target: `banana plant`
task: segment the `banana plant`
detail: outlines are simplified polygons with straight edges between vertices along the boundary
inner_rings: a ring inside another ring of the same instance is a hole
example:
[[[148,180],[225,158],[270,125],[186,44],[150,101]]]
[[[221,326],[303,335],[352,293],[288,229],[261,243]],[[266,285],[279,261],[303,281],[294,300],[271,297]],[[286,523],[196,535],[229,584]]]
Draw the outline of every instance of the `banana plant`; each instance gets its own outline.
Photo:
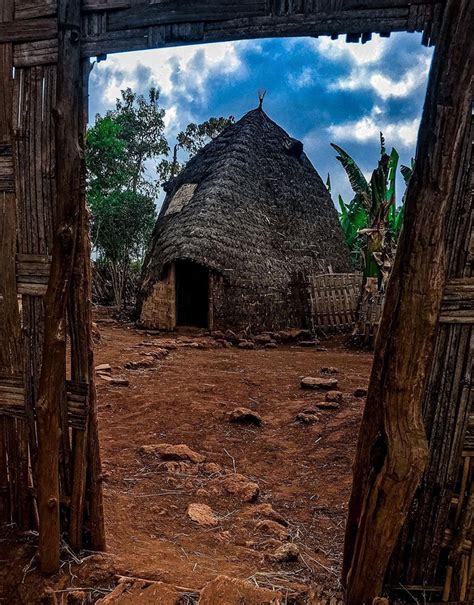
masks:
[[[397,241],[403,221],[403,205],[397,209],[395,184],[399,157],[396,149],[392,149],[390,155],[386,152],[384,136],[380,132],[380,156],[377,167],[372,173],[370,181],[368,181],[354,159],[344,150],[336,144],[331,144],[337,153],[337,158],[345,170],[354,193],[354,198],[347,205],[339,195],[340,217],[341,225],[348,245],[353,256],[359,260],[358,265],[362,268],[365,282],[368,278],[377,278],[379,288],[383,287],[390,272]],[[414,166],[410,167],[403,166],[401,170],[407,184]]]

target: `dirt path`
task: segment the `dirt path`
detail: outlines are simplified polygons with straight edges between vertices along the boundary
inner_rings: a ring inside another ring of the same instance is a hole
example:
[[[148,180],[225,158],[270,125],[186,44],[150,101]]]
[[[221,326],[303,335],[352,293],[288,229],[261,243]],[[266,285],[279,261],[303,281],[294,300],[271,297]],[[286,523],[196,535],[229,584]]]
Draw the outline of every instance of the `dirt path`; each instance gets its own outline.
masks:
[[[199,349],[180,346],[150,369],[129,371],[122,369],[126,362],[144,360],[143,353],[153,351],[161,342],[154,340],[154,347],[136,346],[144,341],[144,335],[107,324],[101,326],[103,341],[97,352],[97,363],[110,363],[114,371],[128,378],[131,386],[123,388],[98,380],[99,414],[103,459],[108,545],[123,573],[199,588],[219,572],[243,578],[256,577],[264,584],[287,584],[312,579],[337,587],[347,503],[350,491],[350,470],[364,399],[352,397],[355,387],[366,387],[371,365],[371,355],[346,351],[339,339],[326,344],[327,351],[288,346],[270,350],[242,350],[235,348]],[[268,560],[283,537],[273,525],[259,523],[263,518],[254,505],[222,491],[219,479],[224,473],[240,473],[261,488],[257,503],[268,503],[288,521],[288,540],[297,544],[303,557],[295,563],[275,564]],[[320,411],[318,423],[308,425],[295,421],[296,414],[324,399],[324,395],[299,388],[301,376],[318,376],[321,366],[336,366],[339,388],[345,395],[339,410]],[[185,444],[218,467],[185,463],[160,463],[140,455],[140,447],[162,443]],[[200,527],[185,514],[190,503],[207,503],[219,519],[217,527]],[[258,412],[264,421],[261,427],[232,425],[226,415],[240,405]]]
[[[364,400],[353,396],[354,389],[367,386],[372,355],[345,350],[341,338],[323,342],[327,350],[286,345],[271,349],[245,350],[218,346],[213,339],[179,335],[160,337],[147,335],[129,327],[106,320],[100,324],[101,340],[96,349],[96,364],[110,364],[112,376],[128,380],[128,386],[119,386],[98,376],[99,425],[102,451],[108,555],[90,555],[78,566],[66,550],[60,575],[45,580],[37,571],[34,534],[25,536],[22,543],[11,531],[0,531],[0,603],[18,605],[48,602],[41,596],[52,587],[64,603],[92,602],[112,587],[115,573],[157,580],[196,590],[220,574],[253,581],[263,587],[284,587],[284,594],[295,595],[312,581],[337,591],[346,512],[351,483],[351,467]],[[322,366],[335,366],[339,390],[343,392],[343,401],[338,409],[320,410],[315,405],[325,400],[325,393],[300,389],[301,377],[319,375]],[[184,444],[198,454],[198,461],[164,461],[147,449],[163,443]],[[227,414],[238,407],[246,407],[262,416],[262,426],[231,424]],[[199,525],[186,514],[191,503],[210,506],[211,525]],[[291,543],[299,548],[299,559],[288,563],[274,560],[280,548]],[[295,420],[302,410],[316,411],[317,421],[309,425]],[[150,368],[126,369],[128,362],[150,363]],[[158,360],[150,354],[158,353],[164,344],[170,352]],[[73,587],[89,587],[74,600]]]

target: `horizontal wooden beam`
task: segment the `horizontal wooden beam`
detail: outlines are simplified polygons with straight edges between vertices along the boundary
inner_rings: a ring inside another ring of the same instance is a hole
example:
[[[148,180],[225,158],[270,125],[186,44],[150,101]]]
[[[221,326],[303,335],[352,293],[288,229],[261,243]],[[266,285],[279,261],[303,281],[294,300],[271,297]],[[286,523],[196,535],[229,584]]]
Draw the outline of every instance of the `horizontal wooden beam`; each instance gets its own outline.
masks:
[[[455,278],[448,281],[445,288],[439,321],[444,324],[448,323],[455,324],[474,324],[474,277],[467,277],[463,278]]]
[[[36,41],[56,38],[58,33],[56,19],[52,18],[41,18],[37,19],[26,19],[0,23],[0,44],[12,42],[18,43],[30,41]]]
[[[173,22],[166,15],[162,15],[155,9],[151,12],[146,10],[140,16],[136,11],[133,21],[121,17],[122,10],[110,15],[94,13],[84,15],[82,54],[86,57],[118,52],[179,45],[272,37],[323,36],[336,36],[346,34],[356,34],[358,39],[364,34],[368,35],[374,32],[388,33],[398,31],[407,31],[410,13],[408,5],[391,9],[366,9],[355,11],[348,10],[306,14],[245,16],[226,19],[216,11],[213,19],[202,19],[198,21],[183,21],[177,16]],[[425,20],[416,20],[412,26],[412,31],[422,31]]]
[[[43,296],[45,295],[49,279],[51,263],[51,256],[32,254],[17,254],[16,263],[17,290],[20,295]]]
[[[22,418],[26,417],[25,396],[25,392],[22,376],[0,376],[0,417],[3,416]],[[68,419],[70,426],[81,430],[85,429],[86,414],[88,394],[88,384],[66,381],[66,386],[68,409]]]

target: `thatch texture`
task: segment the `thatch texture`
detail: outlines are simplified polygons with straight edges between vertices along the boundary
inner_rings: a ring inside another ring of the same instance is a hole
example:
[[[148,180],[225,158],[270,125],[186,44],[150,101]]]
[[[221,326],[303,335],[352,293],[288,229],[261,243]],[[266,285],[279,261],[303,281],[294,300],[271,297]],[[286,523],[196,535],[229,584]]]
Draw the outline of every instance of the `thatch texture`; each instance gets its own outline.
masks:
[[[141,300],[145,299],[171,263],[181,260],[189,260],[205,266],[222,277],[228,287],[255,293],[261,302],[262,291],[287,292],[304,274],[325,272],[330,268],[336,272],[350,271],[350,262],[335,208],[324,184],[304,152],[302,143],[293,139],[259,108],[248,113],[198,153],[179,176],[167,185],[167,195],[158,219],[144,266]],[[246,297],[246,306],[252,302]]]

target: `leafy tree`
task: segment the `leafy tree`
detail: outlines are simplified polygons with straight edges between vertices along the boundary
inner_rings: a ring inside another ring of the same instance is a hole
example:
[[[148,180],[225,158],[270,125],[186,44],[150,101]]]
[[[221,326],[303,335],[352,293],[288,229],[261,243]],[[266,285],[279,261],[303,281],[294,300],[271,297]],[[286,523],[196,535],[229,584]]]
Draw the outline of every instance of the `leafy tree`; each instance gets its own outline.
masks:
[[[337,158],[345,169],[355,196],[347,205],[339,195],[340,219],[347,243],[356,261],[363,270],[364,282],[369,278],[376,278],[380,288],[385,283],[390,271],[396,246],[403,221],[403,201],[401,207],[397,208],[396,201],[395,184],[399,155],[395,149],[388,155],[385,148],[385,141],[381,132],[380,137],[380,156],[377,167],[372,173],[369,183],[358,165],[348,153],[336,144],[331,144],[338,154]],[[410,168],[402,166],[401,170],[407,185],[411,175]]]
[[[158,156],[168,154],[169,148],[164,133],[164,110],[158,107],[159,92],[152,87],[147,98],[128,89],[122,92],[114,110],[108,112],[104,117],[96,116],[96,123],[88,130],[86,142],[86,158],[88,169],[87,197],[92,216],[91,227],[93,244],[101,262],[105,264],[110,273],[116,305],[120,308],[123,301],[125,287],[133,264],[141,261],[156,218],[155,201],[157,186],[147,174],[147,163]]]
[[[200,124],[192,123],[188,124],[185,130],[177,134],[177,141],[173,149],[173,157],[171,160],[167,158],[161,160],[157,167],[157,172],[159,177],[159,181],[163,183],[177,176],[185,166],[187,161],[190,159],[207,144],[216,137],[235,121],[233,115],[227,118],[223,117],[212,117],[208,120]],[[183,162],[178,161],[178,154],[179,150],[184,150],[187,154],[187,160]]]

